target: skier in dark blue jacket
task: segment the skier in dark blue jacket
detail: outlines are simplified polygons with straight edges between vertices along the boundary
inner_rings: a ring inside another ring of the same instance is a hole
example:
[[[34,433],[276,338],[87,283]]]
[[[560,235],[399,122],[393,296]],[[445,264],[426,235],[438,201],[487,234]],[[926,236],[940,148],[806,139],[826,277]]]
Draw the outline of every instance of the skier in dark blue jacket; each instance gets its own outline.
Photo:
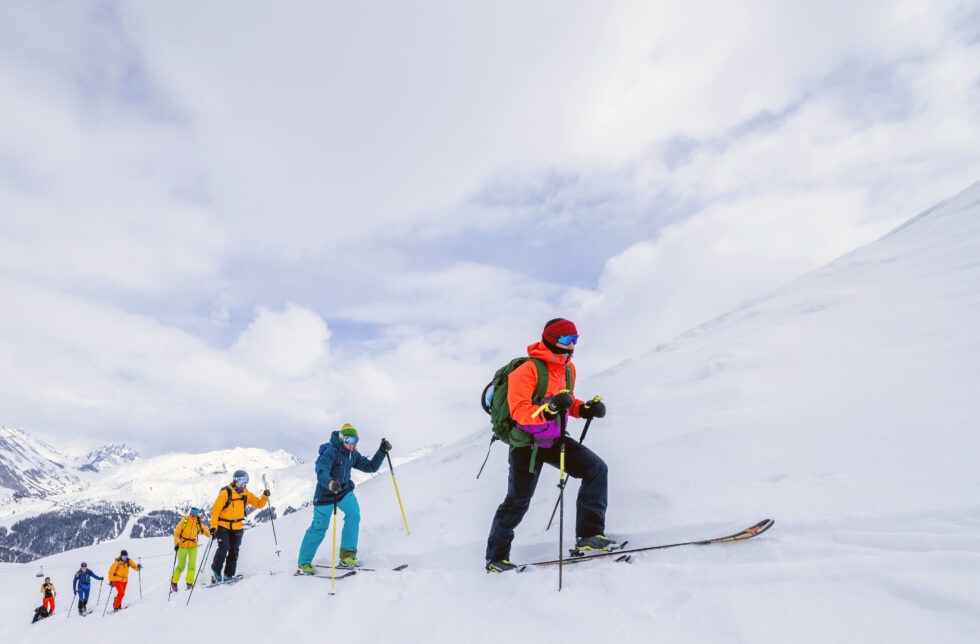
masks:
[[[78,594],[78,614],[83,616],[92,611],[87,611],[87,602],[89,597],[91,582],[91,578],[99,579],[101,583],[104,578],[97,575],[92,571],[88,569],[86,563],[82,562],[79,570],[75,573],[73,581],[73,593]]]
[[[358,502],[353,492],[355,486],[350,477],[352,468],[369,473],[376,472],[384,461],[385,455],[391,448],[390,442],[383,439],[374,457],[370,460],[357,452],[358,435],[356,430],[351,424],[344,424],[340,430],[332,433],[330,441],[321,445],[316,465],[317,481],[313,503],[314,518],[303,539],[298,558],[298,567],[301,572],[312,575],[315,571],[312,562],[318,548],[325,536],[335,506],[344,513],[344,526],[341,539],[340,556],[341,564],[349,567],[358,566],[357,549],[360,515]]]

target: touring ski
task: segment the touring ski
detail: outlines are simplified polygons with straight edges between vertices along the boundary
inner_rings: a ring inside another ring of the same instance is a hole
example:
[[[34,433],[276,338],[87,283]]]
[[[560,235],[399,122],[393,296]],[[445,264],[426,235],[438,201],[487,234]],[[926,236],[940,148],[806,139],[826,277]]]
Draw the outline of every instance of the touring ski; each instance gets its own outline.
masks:
[[[755,537],[769,529],[775,522],[770,519],[766,519],[754,525],[739,532],[727,536],[704,540],[699,540],[627,549],[620,548],[609,551],[604,551],[597,554],[584,554],[562,561],[565,565],[581,563],[595,559],[606,559],[612,557],[614,561],[629,561],[633,553],[650,551],[690,545],[704,545],[739,541]],[[533,562],[521,565],[516,570],[520,573],[530,566],[544,566],[559,565],[559,559],[545,561]]]
[[[382,570],[400,571],[405,570],[408,566],[408,564],[403,564],[396,567],[388,569],[381,569],[369,568],[358,566],[348,566],[338,565],[336,570],[344,570],[359,571],[372,572]],[[320,564],[312,564],[316,568],[329,570],[332,566]]]
[[[243,574],[239,574],[234,576],[230,579],[225,579],[221,581],[209,583],[202,586],[204,588],[212,588],[236,584],[247,576]]]
[[[308,577],[329,580],[332,578],[339,579],[355,575],[357,571],[355,570],[346,569],[342,572],[338,572],[333,578],[330,574],[310,574],[297,570],[294,574],[294,576],[303,577]]]

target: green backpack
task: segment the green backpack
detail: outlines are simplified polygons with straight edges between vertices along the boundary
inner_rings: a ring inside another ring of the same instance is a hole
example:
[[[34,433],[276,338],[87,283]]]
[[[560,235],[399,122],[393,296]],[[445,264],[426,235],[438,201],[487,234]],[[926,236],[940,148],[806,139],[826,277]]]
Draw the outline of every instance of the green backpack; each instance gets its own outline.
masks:
[[[526,357],[515,358],[497,370],[492,379],[484,389],[481,398],[481,406],[490,415],[493,434],[490,440],[487,456],[484,461],[477,476],[479,478],[489,457],[490,449],[494,441],[499,440],[511,446],[511,434],[516,424],[511,416],[508,399],[508,377],[515,370],[529,360],[535,363],[538,374],[537,382],[532,397],[532,404],[539,405],[545,397],[549,380],[547,365],[542,359]],[[570,365],[566,365],[566,382],[569,389],[573,389],[573,379]]]

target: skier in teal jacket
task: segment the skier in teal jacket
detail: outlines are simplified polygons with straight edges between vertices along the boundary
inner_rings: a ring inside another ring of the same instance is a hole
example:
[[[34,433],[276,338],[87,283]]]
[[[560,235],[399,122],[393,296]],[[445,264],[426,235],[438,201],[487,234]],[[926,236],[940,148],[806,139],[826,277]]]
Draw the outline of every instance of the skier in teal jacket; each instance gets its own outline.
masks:
[[[318,548],[324,539],[334,507],[344,513],[344,526],[341,538],[340,557],[343,566],[358,566],[357,550],[360,515],[359,506],[353,491],[355,486],[350,477],[353,468],[371,474],[380,468],[392,444],[383,439],[373,458],[369,460],[357,452],[358,431],[348,423],[332,433],[330,441],[321,445],[315,467],[317,480],[313,504],[314,518],[303,539],[298,558],[298,567],[301,572],[312,575],[315,571],[312,562]]]

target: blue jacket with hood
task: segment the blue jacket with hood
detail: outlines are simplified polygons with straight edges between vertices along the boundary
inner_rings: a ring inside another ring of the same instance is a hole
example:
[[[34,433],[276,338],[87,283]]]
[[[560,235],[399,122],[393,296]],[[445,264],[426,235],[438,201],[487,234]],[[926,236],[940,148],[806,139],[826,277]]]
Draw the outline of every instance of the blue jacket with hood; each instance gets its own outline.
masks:
[[[368,459],[356,451],[347,450],[338,431],[332,432],[330,441],[321,445],[319,449],[319,456],[315,465],[317,480],[313,504],[319,506],[336,504],[356,487],[350,478],[352,467],[367,473],[377,472],[385,458],[385,453],[379,449],[372,459]],[[333,480],[341,486],[336,493],[329,490],[329,483]]]

